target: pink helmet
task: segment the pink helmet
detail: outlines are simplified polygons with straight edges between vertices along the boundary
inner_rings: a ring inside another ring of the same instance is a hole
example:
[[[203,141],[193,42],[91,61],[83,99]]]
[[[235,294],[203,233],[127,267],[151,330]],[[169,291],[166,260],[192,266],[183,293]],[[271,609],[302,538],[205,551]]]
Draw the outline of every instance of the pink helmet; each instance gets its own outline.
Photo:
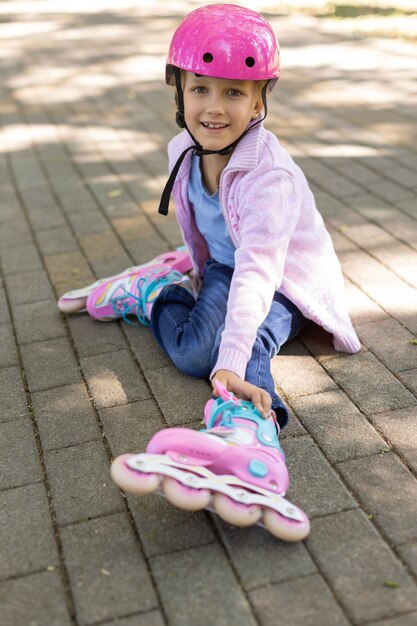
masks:
[[[270,80],[267,90],[271,91],[280,75],[279,55],[279,44],[269,23],[258,13],[246,8],[230,4],[215,4],[199,8],[189,13],[176,29],[171,42],[166,65],[166,82],[171,85],[175,85],[174,67],[207,76],[240,80]]]

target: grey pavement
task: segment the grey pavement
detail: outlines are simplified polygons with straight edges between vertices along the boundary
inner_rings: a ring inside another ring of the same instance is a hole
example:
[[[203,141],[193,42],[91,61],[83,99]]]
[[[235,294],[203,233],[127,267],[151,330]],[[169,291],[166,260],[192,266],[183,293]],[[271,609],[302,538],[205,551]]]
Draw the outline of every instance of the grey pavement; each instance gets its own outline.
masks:
[[[313,18],[269,15],[282,44],[283,75],[272,98],[267,122],[307,175],[343,266],[351,314],[364,348],[353,356],[334,353],[326,333],[311,329],[286,346],[272,364],[276,384],[293,412],[283,439],[292,481],[289,496],[311,516],[312,530],[307,541],[293,546],[276,540],[259,527],[235,530],[205,511],[194,515],[174,508],[161,498],[125,496],[109,479],[109,464],[117,453],[143,450],[152,434],[168,425],[198,427],[210,389],[208,382],[182,376],[160,352],[147,329],[95,322],[85,315],[62,316],[55,301],[64,292],[146,260],[181,243],[173,210],[167,219],[155,212],[167,172],[166,143],[175,133],[173,94],[163,83],[164,59],[173,28],[196,2],[99,0],[91,3],[13,2],[0,4],[1,69],[0,218],[0,532],[0,626],[162,626],[272,626],[336,626],[341,625],[406,626],[417,625],[417,136],[416,47],[404,42],[339,33]]]

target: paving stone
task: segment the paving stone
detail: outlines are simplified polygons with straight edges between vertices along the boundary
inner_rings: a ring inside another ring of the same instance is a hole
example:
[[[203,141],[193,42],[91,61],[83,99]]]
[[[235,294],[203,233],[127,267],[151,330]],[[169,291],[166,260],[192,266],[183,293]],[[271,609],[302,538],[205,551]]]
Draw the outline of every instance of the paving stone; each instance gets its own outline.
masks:
[[[44,205],[35,207],[31,206],[28,211],[28,217],[31,223],[33,230],[37,236],[38,231],[52,231],[58,227],[66,227],[66,222],[64,217],[57,204],[49,204],[45,203]]]
[[[293,399],[292,404],[303,424],[318,443],[331,462],[338,462],[353,458],[375,454],[383,449],[388,450],[388,446],[367,420],[342,391],[332,391]]]
[[[359,407],[364,413],[368,415],[390,409],[396,409],[416,404],[416,398],[377,360],[375,356],[369,353],[351,355],[347,358],[329,360],[323,364],[326,368],[349,396]]]
[[[45,257],[44,260],[50,279],[55,289],[59,296],[71,290],[84,287],[94,281],[95,279],[85,258],[80,251],[74,251],[72,252],[61,253]]]
[[[98,209],[90,207],[89,209],[81,212],[77,211],[71,211],[67,212],[67,216],[74,232],[75,236],[89,235],[99,233],[108,230],[108,221],[106,220]]]
[[[65,213],[69,216],[76,213],[80,216],[82,216],[90,210],[96,210],[96,203],[92,196],[81,181],[74,181],[71,186],[68,187],[65,180],[61,180],[58,178],[53,181],[53,185],[59,197],[60,203]]]
[[[406,371],[400,372],[398,375],[400,379],[403,383],[410,391],[415,396],[417,396],[417,369],[412,369]]]
[[[338,468],[351,488],[355,492],[367,511],[372,514],[375,522],[394,545],[400,543],[417,538],[417,528],[410,524],[410,519],[417,519],[417,480],[394,453],[388,453],[350,461],[339,464]]]
[[[0,586],[0,600],[2,607],[2,618],[4,625],[11,624],[18,626],[71,626],[73,623],[69,616],[58,571],[47,571],[33,574],[25,577],[7,581]]]
[[[291,409],[287,406],[289,413],[289,418],[287,426],[281,431],[280,436],[280,440],[289,437],[296,437],[308,434],[304,427],[298,418]]]
[[[287,438],[282,442],[290,477],[290,487],[287,494],[289,500],[304,510],[308,516],[323,515],[342,510],[357,507],[356,502],[343,484],[341,480],[312,439],[308,437],[300,437],[296,438]]]
[[[408,614],[376,622],[372,622],[371,626],[415,626],[417,622],[417,613],[413,612]]]
[[[139,241],[155,235],[155,229],[147,217],[143,214],[138,214],[131,216],[119,217],[111,220],[111,224],[121,239],[125,242]]]
[[[22,191],[26,189],[38,186],[41,186],[44,180],[43,173],[37,160],[31,150],[30,148],[25,156],[19,158],[11,152],[11,162],[17,187]]]
[[[159,611],[152,611],[147,613],[137,614],[126,617],[115,618],[114,620],[104,622],[100,622],[102,626],[164,626],[165,622],[162,615]]]
[[[0,324],[0,368],[8,367],[19,364],[19,360],[17,354],[14,336],[13,331],[13,327],[9,324]]]
[[[365,252],[350,247],[348,251],[338,252],[342,268],[347,277],[359,287],[382,308],[394,318],[403,323],[410,332],[417,333],[417,319],[415,313],[417,305],[417,293],[415,289],[406,283]],[[338,238],[343,239],[339,233]]]
[[[81,381],[81,374],[69,342],[66,338],[59,338],[40,342],[36,342],[22,346],[21,351],[29,388],[31,392],[43,390]]]
[[[210,519],[205,512],[190,512],[179,509],[170,504],[165,498],[153,494],[146,496],[138,496],[128,495],[128,500],[146,555],[151,556],[173,552],[209,543],[215,540]]]
[[[28,415],[28,409],[26,395],[22,384],[20,367],[0,368],[0,422],[4,422],[20,418]]]
[[[76,446],[48,452],[45,455],[45,464],[58,523],[62,525],[113,513],[123,509],[123,502],[119,491],[110,478],[108,460],[102,443],[93,441]]]
[[[113,257],[90,261],[91,266],[95,275],[99,277],[106,277],[115,275],[134,265],[135,263],[131,256],[128,255],[128,253],[123,251],[120,255]]]
[[[397,547],[397,551],[401,558],[405,562],[412,573],[417,577],[417,542],[413,541],[402,545]]]
[[[411,217],[414,218],[417,216],[417,208],[415,200],[415,198],[410,198],[405,200],[399,201],[396,206]]]
[[[404,280],[415,287],[417,287],[416,269],[417,265],[417,253],[408,246],[402,243],[377,225],[366,222],[360,225],[350,226],[343,232],[360,247],[366,249],[368,248],[371,254]],[[373,243],[369,247],[369,242]]]
[[[44,451],[71,446],[95,439],[101,440],[102,436],[87,393],[84,383],[75,384],[33,393],[32,398],[33,408]]]
[[[117,322],[104,323],[93,319],[87,314],[83,314],[68,316],[68,322],[73,339],[80,357],[86,357],[126,349],[127,343]]]
[[[351,319],[355,327],[360,324],[389,318],[388,314],[360,289],[349,280],[345,278],[345,293]]]
[[[170,618],[171,626],[195,626],[195,619],[197,614],[199,626],[228,626],[232,623],[237,623],[241,626],[252,626],[256,623],[248,603],[235,578],[226,557],[217,544],[210,545],[174,553],[169,555],[153,557],[150,562],[160,593],[163,605]]]
[[[36,482],[41,480],[41,471],[38,456],[36,443],[31,422],[28,418],[27,420],[11,421],[0,424],[0,489],[4,489],[29,483]]]
[[[21,198],[26,210],[27,215],[31,224],[34,229],[47,226],[46,215],[50,215],[50,218],[53,223],[56,213],[60,214],[60,212],[55,199],[46,183],[36,186],[32,186],[29,188],[21,190]],[[41,221],[37,219],[40,211],[44,212],[45,216],[44,220]]]
[[[416,586],[402,565],[362,511],[347,511],[312,520],[312,529],[307,541],[307,545],[321,572],[329,582],[334,593],[354,624],[394,616],[398,613],[417,609]]]
[[[172,366],[172,362],[168,356],[160,349],[149,327],[142,326],[134,327],[125,325],[123,329],[132,350],[139,363],[144,371],[148,372],[152,370],[168,366]]]
[[[59,225],[59,226],[48,228],[48,230],[42,230],[37,232],[36,237],[42,256],[46,256],[64,253],[75,252],[79,250],[79,246],[70,229],[65,225]]]
[[[135,241],[131,242],[127,242],[126,246],[134,260],[135,264],[142,264],[154,258],[159,254],[166,249],[166,245],[159,235],[154,237],[150,237],[144,240]],[[156,214],[158,209],[158,202],[152,204],[153,210]],[[175,245],[170,243],[171,247],[175,247]],[[152,220],[152,213],[150,217]],[[181,241],[177,244],[180,245]]]
[[[314,573],[317,569],[303,543],[287,543],[283,541],[279,541],[267,531],[259,526],[254,526],[247,528],[238,528],[229,525],[213,514],[214,522],[218,528],[230,559],[244,589],[251,589]]]
[[[149,398],[151,394],[147,385],[140,371],[132,359],[130,352],[126,350],[120,351],[81,359],[81,366],[87,380],[95,406],[99,409],[128,403]]]
[[[78,621],[81,625],[93,623],[140,611],[146,611],[156,607],[157,603],[150,576],[129,521],[125,513],[120,513],[103,518],[68,526],[61,530],[61,535],[65,560],[74,597]]]
[[[379,360],[383,362],[390,371],[397,372],[417,367],[417,353],[416,346],[411,343],[414,338],[412,334],[403,327],[397,320],[391,319],[359,325],[356,329],[361,340],[367,347],[370,351],[374,353]]]
[[[413,470],[417,472],[417,406],[413,406],[408,408],[379,414],[370,416],[373,424],[382,432],[384,436],[395,448],[406,461]]]
[[[0,282],[0,324],[5,324],[10,322],[10,316],[9,311],[8,304],[6,300],[6,294],[4,289],[1,285],[2,283]]]
[[[324,359],[343,356],[343,353],[338,352],[334,349],[332,340],[333,340],[332,335],[316,324],[311,321],[302,331],[298,337],[301,344],[307,348],[311,355],[312,355],[320,362]]]
[[[345,175],[350,179],[362,184],[371,181],[380,180],[380,175],[367,167],[367,161],[363,159],[361,162],[358,158],[357,160],[338,158],[340,159],[333,160],[336,167]]]
[[[0,579],[21,576],[51,566],[56,566],[58,562],[58,557],[44,485],[39,483],[28,485],[0,492],[0,516],[1,540]]]
[[[54,300],[40,302],[28,303],[14,307],[13,312],[14,322],[18,341],[20,345],[37,341],[42,341],[59,337],[66,336],[66,331]]]
[[[304,347],[297,341],[291,341],[282,348],[278,356],[271,360],[271,369],[276,387],[284,396],[290,398],[313,394],[337,388],[336,384],[326,373],[313,357],[308,354]]]
[[[132,264],[128,258],[120,242],[115,234],[112,230],[108,230],[88,235],[82,235],[78,237],[80,245],[91,264],[98,262],[107,261],[116,258],[125,258],[126,265],[123,267],[128,267]],[[113,275],[111,274],[103,274],[106,275]],[[121,266],[120,272],[123,268]]]
[[[394,203],[398,200],[407,199],[411,197],[411,194],[407,190],[393,182],[385,179],[377,182],[368,182],[366,186],[370,192],[382,197],[386,200]]]
[[[46,271],[37,271],[29,271],[22,273],[17,273],[10,276],[6,276],[5,279],[8,295],[12,306],[34,302],[44,301],[55,297],[54,296]]]
[[[159,410],[153,399],[149,399],[125,405],[100,410],[99,414],[113,457],[126,452],[144,452],[149,441],[154,434],[165,427]]]
[[[350,624],[323,579],[318,573],[275,585],[271,585],[250,591],[250,599],[259,618],[262,626],[271,626],[277,624],[277,615],[281,624],[290,624],[292,626],[344,626]]]
[[[26,243],[19,245],[13,245],[3,249],[3,251],[0,250],[0,257],[3,273],[6,275],[20,273],[25,270],[32,271],[35,269],[40,270],[42,269],[42,263],[34,243]]]
[[[23,215],[18,211],[16,211],[17,214],[13,216],[13,218],[7,221],[2,221],[0,233],[0,245],[4,251],[4,255],[3,258],[6,258],[8,253],[8,248],[12,246],[18,246],[31,245],[33,242],[33,237],[28,226],[24,220]],[[4,215],[3,207],[1,207],[1,214]]]
[[[151,388],[153,394],[169,426],[186,425],[200,418],[203,419],[203,412],[205,404],[211,397],[211,386],[204,379],[194,379],[183,374],[172,365],[148,372],[147,373],[147,380]]]

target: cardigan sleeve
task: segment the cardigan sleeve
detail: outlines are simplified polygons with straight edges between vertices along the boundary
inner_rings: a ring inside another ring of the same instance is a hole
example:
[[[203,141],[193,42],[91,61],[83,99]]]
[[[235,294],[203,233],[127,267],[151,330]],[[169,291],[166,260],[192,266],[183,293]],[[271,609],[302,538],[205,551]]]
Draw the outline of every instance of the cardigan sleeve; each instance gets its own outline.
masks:
[[[289,243],[297,224],[300,210],[300,202],[295,190],[293,178],[287,171],[276,169],[267,172],[253,180],[251,176],[241,183],[239,191],[236,195],[236,211],[238,215],[238,247],[235,253],[235,269],[230,288],[225,325],[222,335],[218,358],[212,372],[212,377],[218,369],[228,369],[244,379],[247,364],[250,358],[258,329],[268,314],[275,291],[281,286]]]

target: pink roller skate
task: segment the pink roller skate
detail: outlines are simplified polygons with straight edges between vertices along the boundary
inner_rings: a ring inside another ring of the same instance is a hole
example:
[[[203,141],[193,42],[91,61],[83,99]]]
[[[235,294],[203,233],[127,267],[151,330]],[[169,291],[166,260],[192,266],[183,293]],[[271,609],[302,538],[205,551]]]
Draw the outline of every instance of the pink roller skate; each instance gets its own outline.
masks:
[[[88,296],[96,289],[104,284],[117,279],[134,275],[138,277],[142,276],[151,269],[156,266],[160,267],[163,266],[171,268],[183,273],[190,271],[192,267],[191,259],[184,245],[174,251],[163,253],[159,255],[152,260],[142,265],[130,267],[115,276],[100,279],[85,287],[67,292],[60,297],[57,304],[59,310],[67,314],[85,311]]]
[[[219,399],[207,401],[204,414],[206,429],[199,431],[183,428],[171,428],[160,431],[150,440],[145,453],[135,455],[127,454],[117,457],[111,467],[111,475],[115,483],[127,491],[141,495],[157,492],[179,508],[194,511],[206,508],[216,513],[227,522],[239,526],[258,524],[267,528],[274,536],[287,541],[303,540],[309,533],[310,523],[304,512],[283,497],[289,484],[288,472],[278,438],[279,428],[274,417],[264,420],[251,402],[239,400],[218,383]]]

